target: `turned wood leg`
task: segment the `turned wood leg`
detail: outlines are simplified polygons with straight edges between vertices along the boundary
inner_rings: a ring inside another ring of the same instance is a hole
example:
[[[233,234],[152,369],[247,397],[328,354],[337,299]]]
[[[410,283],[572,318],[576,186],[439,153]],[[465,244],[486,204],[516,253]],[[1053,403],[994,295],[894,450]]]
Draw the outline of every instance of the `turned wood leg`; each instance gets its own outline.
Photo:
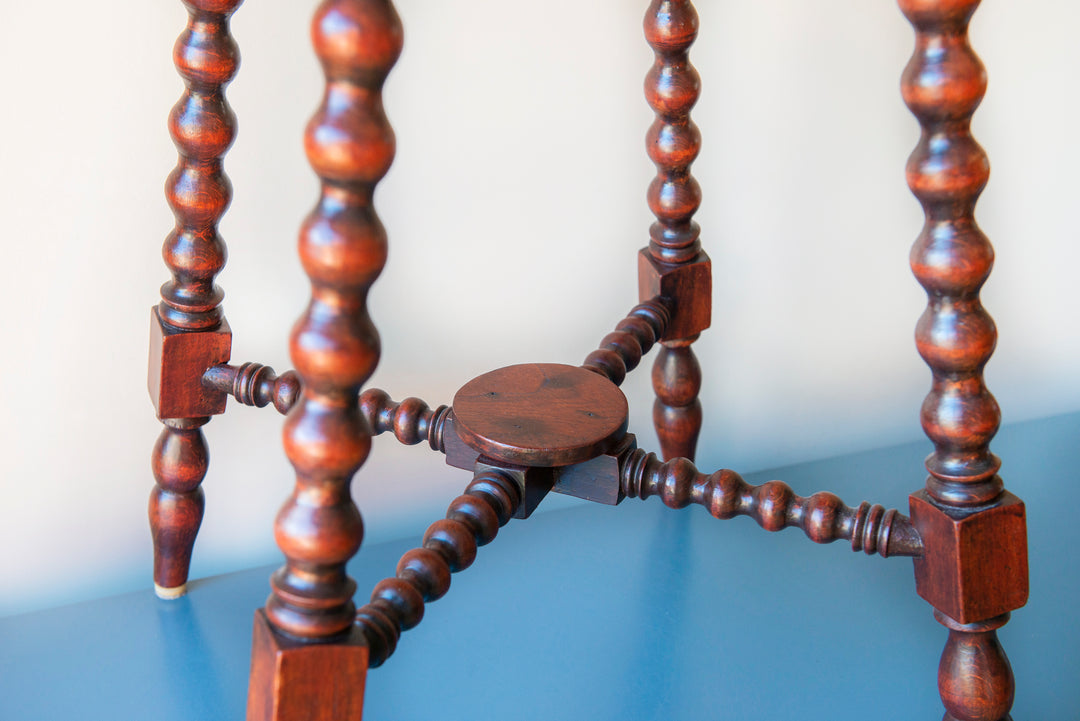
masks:
[[[668,461],[679,456],[694,460],[696,446],[702,423],[702,408],[698,396],[702,380],[701,368],[690,346],[691,341],[677,341],[663,344],[655,361],[652,372],[652,382],[656,397],[653,409],[653,418],[663,458]]]
[[[167,420],[153,450],[152,466],[156,485],[150,496],[149,515],[154,545],[154,582],[157,595],[165,599],[177,598],[185,592],[194,542],[203,517],[204,495],[200,484],[206,475],[209,457],[206,441],[200,427],[210,419]]]
[[[1013,677],[995,631],[1008,620],[1009,612],[1024,605],[1028,594],[1025,512],[1022,501],[1006,491],[998,472],[1001,463],[988,447],[1000,424],[1000,411],[982,376],[996,342],[996,325],[980,303],[979,291],[991,272],[994,250],[975,222],[974,206],[989,177],[988,158],[971,134],[970,120],[986,89],[986,75],[981,62],[970,46],[966,28],[980,0],[900,0],[899,6],[916,30],[916,49],[902,77],[903,98],[920,123],[922,135],[907,164],[907,183],[924,208],[925,224],[911,251],[911,268],[928,295],[928,307],[916,326],[916,346],[933,373],[932,388],[921,409],[922,426],[935,448],[925,464],[929,473],[925,489],[911,495],[912,521],[923,539],[925,551],[915,562],[917,592],[933,606],[949,634],[939,668],[939,686],[948,721],[1003,721],[1013,702]]]
[[[995,631],[1008,621],[1008,614],[977,623],[962,624],[939,612],[935,617],[950,630],[940,662],[938,676],[939,691],[946,710],[944,721],[1010,721],[1009,711],[1014,701],[1015,683],[1011,667]]]
[[[285,420],[284,449],[296,472],[296,488],[277,516],[274,535],[287,561],[271,578],[272,595],[257,616],[247,714],[248,721],[355,720],[361,717],[368,649],[356,624],[355,582],[346,575],[345,564],[362,545],[362,519],[349,491],[352,477],[368,457],[372,432],[358,401],[362,386],[376,369],[380,344],[366,305],[367,293],[385,263],[388,239],[372,205],[375,186],[389,169],[395,152],[394,134],[383,112],[381,89],[402,48],[402,26],[390,0],[323,0],[312,22],[312,40],[325,74],[325,94],[305,133],[306,156],[321,181],[320,199],[300,230],[299,253],[311,285],[311,302],[291,332],[290,352],[303,392]]]
[[[652,416],[665,460],[680,456],[693,459],[701,424],[702,410],[697,397],[701,384],[701,369],[690,347],[700,332],[709,326],[711,313],[711,263],[701,248],[698,224],[692,219],[701,202],[701,191],[689,168],[700,150],[700,132],[689,116],[700,94],[700,80],[687,54],[696,37],[698,24],[697,12],[690,0],[653,0],[644,19],[645,36],[656,57],[645,83],[646,99],[657,115],[646,137],[647,151],[658,171],[647,192],[648,203],[656,219],[650,230],[650,244],[639,255],[639,296],[642,302],[658,296],[668,305],[672,317],[662,337],[663,345],[653,367],[652,379],[657,398]]]
[[[207,471],[208,452],[200,427],[225,409],[225,395],[203,387],[201,380],[206,369],[229,360],[232,336],[221,310],[222,292],[213,281],[225,264],[226,248],[216,228],[231,199],[231,188],[222,168],[222,158],[235,137],[235,118],[224,97],[224,88],[236,73],[239,59],[237,48],[228,31],[228,19],[241,0],[184,0],[190,17],[174,48],[174,61],[186,88],[169,116],[170,133],[178,151],[178,163],[166,182],[166,195],[177,225],[164,242],[163,257],[173,276],[161,289],[161,303],[152,312],[149,388],[158,418],[166,424],[153,452],[152,466],[157,485],[150,498],[150,520],[155,548],[155,586],[161,598],[176,598],[184,593],[193,544],[202,518],[203,500],[200,484]]]

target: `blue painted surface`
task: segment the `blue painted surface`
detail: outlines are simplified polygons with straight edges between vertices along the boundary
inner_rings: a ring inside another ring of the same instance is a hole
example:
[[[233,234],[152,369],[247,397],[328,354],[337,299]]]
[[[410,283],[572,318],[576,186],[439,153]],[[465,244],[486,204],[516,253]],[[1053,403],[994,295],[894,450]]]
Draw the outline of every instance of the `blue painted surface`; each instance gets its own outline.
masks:
[[[372,721],[447,719],[638,719],[902,720],[941,718],[935,668],[946,634],[914,592],[910,561],[853,555],[843,543],[816,547],[795,530],[768,535],[747,518],[719,523],[698,507],[673,512],[654,500],[628,500],[618,507],[587,506],[511,522],[468,570],[455,576],[449,595],[428,607],[424,623],[404,635],[397,652],[384,667],[369,672],[365,719]],[[0,620],[0,720],[79,719],[83,721],[243,719],[253,610],[265,600],[269,567],[198,581],[184,600],[163,603],[147,591]],[[1008,486],[1028,502],[1032,600],[1000,634],[1017,673],[1016,719],[1077,719],[1080,706],[1080,626],[1075,611],[1080,575],[1069,550],[1080,547],[1080,528],[1068,510],[1080,506],[1080,413],[1005,427],[994,442]],[[754,483],[780,477],[802,494],[831,489],[851,504],[864,499],[905,508],[907,493],[922,484],[921,461],[929,447],[922,443],[802,465],[747,477]],[[349,571],[365,589],[392,572],[398,558],[415,539],[363,549]]]

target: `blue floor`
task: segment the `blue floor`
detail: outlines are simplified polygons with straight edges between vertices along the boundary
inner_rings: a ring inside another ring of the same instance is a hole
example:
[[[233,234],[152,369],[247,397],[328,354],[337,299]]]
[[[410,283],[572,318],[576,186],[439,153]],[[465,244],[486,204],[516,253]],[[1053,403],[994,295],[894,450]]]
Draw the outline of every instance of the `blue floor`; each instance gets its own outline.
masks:
[[[946,633],[915,593],[910,561],[852,554],[844,542],[816,547],[796,529],[769,535],[747,518],[718,522],[698,507],[672,512],[655,499],[628,500],[618,507],[588,506],[511,522],[466,572],[455,575],[449,595],[428,607],[423,624],[403,636],[396,655],[368,675],[366,721],[451,719],[572,720],[720,719],[940,720],[935,671]],[[151,590],[0,620],[0,720],[5,721],[77,719],[83,721],[243,719],[253,610],[265,600],[269,567],[193,582],[190,594],[177,602],[158,601]],[[1005,427],[994,442],[1007,485],[1028,502],[1032,601],[1000,633],[1018,679],[1014,719],[1080,719],[1080,626],[1074,611],[1080,588],[1078,566],[1068,549],[1080,547],[1080,528],[1071,509],[1080,507],[1080,413]],[[906,494],[921,485],[925,442],[748,476],[752,483],[780,477],[803,495],[828,488],[853,505],[864,499],[906,509]],[[363,590],[392,572],[400,554],[417,543],[415,539],[364,548],[350,570]]]

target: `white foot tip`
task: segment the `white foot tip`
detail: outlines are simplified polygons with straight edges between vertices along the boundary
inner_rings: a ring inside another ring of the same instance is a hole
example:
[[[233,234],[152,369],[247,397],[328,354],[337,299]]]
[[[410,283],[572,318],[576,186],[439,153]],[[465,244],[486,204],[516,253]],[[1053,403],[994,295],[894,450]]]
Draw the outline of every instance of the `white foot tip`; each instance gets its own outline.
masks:
[[[160,599],[167,600],[174,600],[183,596],[187,590],[187,585],[186,583],[179,586],[170,588],[163,587],[155,584],[155,593]]]

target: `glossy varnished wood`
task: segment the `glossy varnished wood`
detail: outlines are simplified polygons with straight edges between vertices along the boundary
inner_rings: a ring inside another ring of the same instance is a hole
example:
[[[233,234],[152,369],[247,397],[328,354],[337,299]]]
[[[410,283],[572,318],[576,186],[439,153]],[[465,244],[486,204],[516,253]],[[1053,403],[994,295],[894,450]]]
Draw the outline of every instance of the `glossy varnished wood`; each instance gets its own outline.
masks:
[[[422,399],[413,397],[407,398],[400,402],[393,401],[386,392],[379,389],[367,389],[360,395],[360,408],[374,435],[391,432],[398,441],[406,445],[414,445],[426,440],[432,450],[445,451],[444,434],[449,407],[443,404],[432,410]]]
[[[582,367],[605,376],[616,385],[621,385],[628,372],[636,368],[643,357],[664,334],[670,321],[670,311],[666,302],[660,297],[656,296],[634,307],[626,317],[618,323],[615,330],[603,338],[598,349],[588,355]]]
[[[317,9],[312,25],[312,41],[325,75],[325,95],[306,129],[305,144],[308,159],[322,183],[319,201],[300,229],[299,256],[311,283],[311,301],[290,336],[290,355],[304,390],[287,417],[283,436],[285,451],[296,472],[296,488],[277,516],[274,534],[287,562],[271,579],[272,592],[264,610],[273,633],[307,643],[336,644],[349,661],[330,668],[314,663],[295,670],[290,683],[301,691],[318,684],[324,693],[317,707],[273,706],[249,702],[248,721],[290,721],[337,718],[336,709],[359,708],[362,688],[361,668],[366,666],[366,647],[351,643],[355,583],[346,575],[345,564],[360,546],[363,535],[361,516],[350,494],[350,482],[369,454],[372,433],[357,401],[362,386],[374,371],[379,358],[379,338],[367,310],[366,295],[385,264],[388,238],[372,204],[375,186],[389,169],[395,153],[395,137],[383,109],[380,91],[402,48],[402,25],[390,0],[325,0]],[[272,697],[281,680],[282,668],[255,661],[248,699]]]
[[[701,189],[689,169],[701,149],[701,134],[689,115],[700,94],[700,79],[687,54],[698,33],[698,15],[690,0],[653,0],[644,17],[645,36],[655,55],[655,61],[645,80],[645,96],[657,116],[647,135],[647,151],[658,171],[648,190],[647,201],[657,221],[651,226],[649,246],[640,253],[639,294],[643,301],[660,294],[670,304],[671,320],[663,337],[664,345],[655,362],[652,379],[656,396],[653,417],[664,458],[694,457],[703,416],[699,398],[701,372],[690,345],[710,323],[711,291],[711,268],[708,257],[701,251],[700,228],[693,218],[701,202]]]
[[[928,295],[928,306],[916,328],[916,346],[933,373],[932,389],[922,405],[922,425],[935,450],[925,463],[929,473],[925,490],[911,496],[912,515],[927,547],[926,557],[915,564],[917,592],[937,609],[937,618],[951,630],[939,667],[939,687],[947,718],[957,721],[998,721],[1008,718],[1014,695],[1013,675],[995,632],[1027,598],[1026,528],[1023,503],[1003,490],[999,460],[989,448],[1000,422],[1000,411],[982,376],[996,342],[996,330],[978,295],[993,266],[994,250],[974,219],[975,204],[989,177],[988,157],[970,133],[971,118],[986,90],[986,72],[968,42],[968,24],[980,0],[900,0],[900,8],[916,30],[915,51],[902,77],[903,98],[920,123],[922,135],[907,164],[907,183],[925,211],[925,225],[911,251],[911,268]]]
[[[703,506],[712,516],[723,520],[741,516],[751,517],[765,530],[775,532],[791,527],[800,528],[810,540],[819,544],[848,539],[853,550],[884,556],[920,556],[923,550],[921,540],[907,517],[879,505],[863,502],[856,508],[847,507],[834,493],[820,492],[805,498],[795,494],[791,487],[781,481],[772,481],[756,486],[748,485],[738,473],[725,469],[709,474],[702,473],[685,457],[662,463],[654,454],[636,448],[620,459],[620,481],[624,497],[645,499],[656,495],[670,508],[684,508],[691,504]]]
[[[581,462],[599,455],[614,446],[625,435],[628,419],[628,403],[618,387],[605,377],[581,368],[556,364],[525,364],[498,369],[473,379],[458,391],[453,402],[455,428],[464,443],[489,458],[510,464],[534,467],[556,467]]]
[[[438,600],[449,591],[452,574],[468,568],[476,558],[477,547],[492,542],[499,529],[515,516],[522,501],[521,488],[511,477],[500,471],[490,470],[478,473],[462,495],[451,502],[444,519],[431,524],[425,533],[421,547],[409,551],[399,560],[395,577],[387,578],[377,584],[372,593],[370,602],[357,611],[357,624],[370,652],[370,667],[380,666],[394,651],[402,631],[415,627],[423,618],[426,603]]]
[[[272,404],[275,409],[283,415],[288,413],[298,400],[301,388],[300,379],[294,371],[286,371],[279,378],[271,367],[248,361],[238,366],[223,364],[216,365],[206,370],[201,379],[203,386],[234,398],[242,404],[261,408]]]
[[[203,515],[204,501],[200,484],[207,471],[208,451],[201,429],[211,416],[225,410],[225,396],[201,385],[201,376],[207,368],[229,360],[232,334],[221,311],[222,290],[214,283],[226,260],[226,247],[216,228],[231,199],[231,186],[223,170],[223,157],[235,138],[236,122],[223,91],[238,69],[239,52],[228,30],[228,20],[242,0],[184,0],[189,14],[186,28],[176,42],[173,57],[186,88],[169,116],[169,130],[178,151],[178,163],[166,182],[166,197],[177,221],[165,241],[162,255],[173,277],[161,287],[161,303],[152,311],[149,388],[156,411],[165,424],[153,452],[152,463],[156,485],[151,494],[149,513],[155,551],[154,580],[159,596],[172,599],[185,592],[192,550]]]

